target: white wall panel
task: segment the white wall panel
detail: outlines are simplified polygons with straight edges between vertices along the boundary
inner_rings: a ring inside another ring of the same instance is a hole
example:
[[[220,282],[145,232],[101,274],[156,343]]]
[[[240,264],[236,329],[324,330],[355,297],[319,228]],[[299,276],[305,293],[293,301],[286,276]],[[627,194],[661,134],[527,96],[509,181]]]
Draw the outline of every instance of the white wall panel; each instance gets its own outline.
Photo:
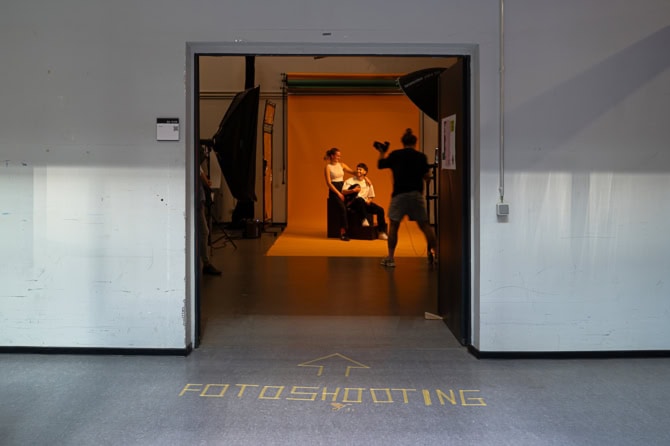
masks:
[[[191,275],[194,261],[189,246],[192,230],[186,132],[177,143],[155,142],[155,118],[178,117],[187,128],[187,44],[272,42],[298,54],[310,44],[372,48],[404,44],[471,45],[475,47],[474,178],[475,239],[474,346],[483,351],[608,350],[669,349],[670,313],[666,302],[669,242],[667,235],[669,166],[666,121],[670,113],[670,4],[667,0],[605,1],[506,0],[505,5],[505,198],[511,205],[510,219],[503,223],[494,216],[499,184],[499,49],[497,1],[306,1],[183,2],[150,0],[139,3],[66,0],[60,2],[7,0],[0,16],[1,101],[0,114],[0,283],[0,345],[180,348],[190,343]]]
[[[667,254],[670,245],[662,230],[670,216],[670,200],[665,196],[670,184],[670,165],[663,121],[670,115],[670,58],[664,48],[670,44],[670,6],[663,2],[645,1],[632,8],[623,2],[567,2],[506,1],[505,200],[512,205],[508,223],[499,223],[492,217],[482,219],[480,345],[481,351],[542,351],[643,350],[668,349],[670,332],[666,328],[670,310],[666,280],[670,267]],[[495,174],[482,175],[482,191],[499,180]],[[494,208],[482,193],[482,216]]]

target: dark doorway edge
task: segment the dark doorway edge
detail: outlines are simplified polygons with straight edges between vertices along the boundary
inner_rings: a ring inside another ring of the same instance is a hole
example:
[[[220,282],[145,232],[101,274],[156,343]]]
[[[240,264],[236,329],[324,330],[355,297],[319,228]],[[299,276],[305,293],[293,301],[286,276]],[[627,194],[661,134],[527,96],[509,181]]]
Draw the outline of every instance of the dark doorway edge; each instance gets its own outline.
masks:
[[[634,358],[661,358],[670,357],[670,350],[642,350],[620,351],[566,351],[526,352],[522,351],[500,352],[483,352],[470,345],[467,350],[478,359],[611,359]]]
[[[191,343],[183,349],[135,348],[96,348],[82,347],[50,347],[0,347],[0,354],[39,354],[62,355],[114,355],[137,356],[188,356],[192,350]]]

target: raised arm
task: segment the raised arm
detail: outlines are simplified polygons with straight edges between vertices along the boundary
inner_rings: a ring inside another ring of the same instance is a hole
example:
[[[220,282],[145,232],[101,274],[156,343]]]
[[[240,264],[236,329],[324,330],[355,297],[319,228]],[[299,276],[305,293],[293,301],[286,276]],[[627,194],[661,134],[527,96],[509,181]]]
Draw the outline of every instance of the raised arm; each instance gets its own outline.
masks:
[[[340,164],[342,165],[344,172],[345,172],[349,174],[354,175],[357,173],[347,165],[346,164],[341,162]]]
[[[389,168],[390,166],[387,159],[390,152],[385,152],[379,151],[379,155],[377,165],[378,169]]]

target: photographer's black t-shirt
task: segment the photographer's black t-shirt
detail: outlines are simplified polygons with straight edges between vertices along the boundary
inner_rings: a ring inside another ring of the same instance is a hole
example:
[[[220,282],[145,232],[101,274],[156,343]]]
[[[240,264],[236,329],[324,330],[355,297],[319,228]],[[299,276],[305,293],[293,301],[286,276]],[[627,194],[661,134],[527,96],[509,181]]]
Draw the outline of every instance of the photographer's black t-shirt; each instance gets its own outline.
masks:
[[[423,153],[411,148],[404,148],[393,151],[385,158],[378,160],[378,169],[389,168],[392,170],[394,179],[392,197],[402,193],[417,191],[423,194],[424,181],[424,177],[429,170],[427,158]]]

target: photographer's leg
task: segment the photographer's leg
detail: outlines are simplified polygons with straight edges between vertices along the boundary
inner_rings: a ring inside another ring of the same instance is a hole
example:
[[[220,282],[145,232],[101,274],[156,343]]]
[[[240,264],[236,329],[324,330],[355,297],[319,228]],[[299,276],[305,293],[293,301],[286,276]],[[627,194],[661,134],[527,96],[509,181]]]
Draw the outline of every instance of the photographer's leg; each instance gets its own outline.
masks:
[[[398,241],[398,233],[400,222],[391,220],[390,222],[389,229],[387,244],[388,250],[388,258],[392,260],[394,259],[394,255],[395,251]]]
[[[428,247],[428,258],[430,263],[433,264],[437,258],[437,253],[436,251],[437,243],[435,231],[428,221],[417,222],[420,228],[425,235]]]
[[[392,197],[389,209],[389,218],[390,222],[387,242],[388,256],[381,262],[383,266],[391,267],[395,267],[394,255],[398,241],[398,232],[401,221],[405,214],[402,203],[403,194],[399,194],[399,195]]]

